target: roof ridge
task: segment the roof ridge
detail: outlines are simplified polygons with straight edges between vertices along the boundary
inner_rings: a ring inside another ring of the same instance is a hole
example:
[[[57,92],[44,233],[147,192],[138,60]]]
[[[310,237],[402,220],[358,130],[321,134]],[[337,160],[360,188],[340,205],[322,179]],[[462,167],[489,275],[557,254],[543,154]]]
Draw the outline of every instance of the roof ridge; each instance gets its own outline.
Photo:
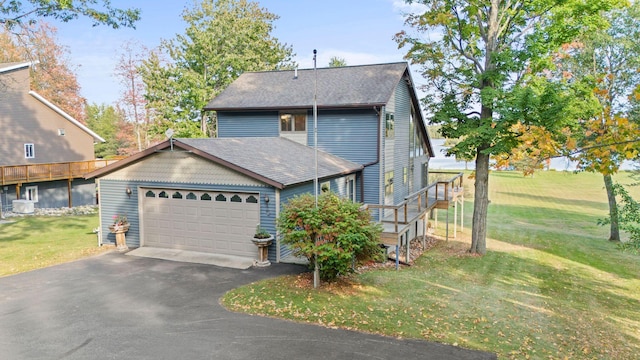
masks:
[[[0,63],[0,73],[3,73],[32,66],[38,63],[38,61],[28,61],[24,62],[18,62]]]
[[[336,69],[347,68],[368,67],[390,65],[403,64],[408,65],[408,61],[397,61],[395,62],[380,63],[370,64],[364,64],[350,65],[334,67],[327,66],[321,67],[317,67],[316,70]],[[265,73],[288,72],[292,72],[296,70],[299,71],[313,71],[315,68],[296,68],[292,69],[267,70],[253,71],[246,71],[241,74],[253,74]]]

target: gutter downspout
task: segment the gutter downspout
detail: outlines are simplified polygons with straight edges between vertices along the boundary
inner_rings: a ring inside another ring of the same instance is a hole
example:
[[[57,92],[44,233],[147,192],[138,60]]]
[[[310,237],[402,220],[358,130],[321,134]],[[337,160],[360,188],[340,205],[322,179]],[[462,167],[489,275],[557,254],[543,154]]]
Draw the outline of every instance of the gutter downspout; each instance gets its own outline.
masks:
[[[378,204],[384,204],[384,171],[385,171],[384,167],[385,163],[380,160],[384,158],[384,148],[383,144],[385,135],[383,130],[384,114],[386,110],[385,106],[382,106],[379,114],[378,129],[378,161],[381,165],[379,168],[379,190],[378,197],[379,195]],[[383,217],[384,210],[379,208],[378,215],[379,221],[382,221]]]

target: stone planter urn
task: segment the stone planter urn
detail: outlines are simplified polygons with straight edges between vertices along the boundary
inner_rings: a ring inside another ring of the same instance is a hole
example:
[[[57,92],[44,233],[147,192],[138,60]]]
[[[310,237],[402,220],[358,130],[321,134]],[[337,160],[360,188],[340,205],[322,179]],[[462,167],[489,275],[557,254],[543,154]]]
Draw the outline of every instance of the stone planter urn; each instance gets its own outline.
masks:
[[[272,265],[268,259],[268,247],[272,242],[274,238],[273,235],[269,235],[269,237],[263,238],[258,238],[256,237],[252,238],[252,242],[258,247],[259,257],[258,261],[256,263],[256,267],[266,267]]]
[[[128,246],[126,244],[126,239],[125,234],[129,229],[130,225],[131,224],[127,223],[122,224],[115,224],[108,226],[111,233],[115,234],[116,240],[116,247],[118,251],[122,252],[128,250]]]

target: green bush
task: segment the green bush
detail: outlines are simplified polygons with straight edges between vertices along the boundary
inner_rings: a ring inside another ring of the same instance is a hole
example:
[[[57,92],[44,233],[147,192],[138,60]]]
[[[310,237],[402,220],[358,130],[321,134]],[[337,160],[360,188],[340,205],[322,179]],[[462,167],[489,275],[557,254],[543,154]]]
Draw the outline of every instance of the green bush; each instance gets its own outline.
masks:
[[[335,279],[339,276],[353,271],[353,263],[382,259],[382,251],[379,246],[379,237],[382,230],[379,224],[371,222],[370,213],[360,209],[360,205],[349,200],[341,198],[331,193],[326,193],[319,196],[317,208],[313,194],[300,195],[288,201],[278,219],[277,227],[282,236],[283,243],[289,245],[296,256],[303,256],[307,258],[312,268],[314,264],[314,257],[317,253],[317,259],[320,270],[320,277],[325,280]]]

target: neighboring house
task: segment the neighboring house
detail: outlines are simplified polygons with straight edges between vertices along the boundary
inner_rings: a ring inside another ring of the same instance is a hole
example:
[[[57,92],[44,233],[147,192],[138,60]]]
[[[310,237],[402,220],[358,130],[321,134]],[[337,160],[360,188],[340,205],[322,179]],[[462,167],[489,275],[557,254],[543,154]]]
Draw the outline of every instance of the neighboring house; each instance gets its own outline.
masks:
[[[88,171],[95,169],[94,142],[105,141],[98,135],[35,92],[30,90],[29,70],[31,62],[0,64],[0,128],[3,132],[0,136],[0,204],[5,211],[11,209],[13,200],[23,199],[31,201],[36,208],[73,206],[95,204],[96,198],[95,181],[82,178]]]
[[[107,242],[114,242],[114,236],[107,230],[114,216],[126,213],[132,225],[126,237],[129,246],[153,246],[255,257],[258,249],[249,241],[258,223],[273,234],[280,207],[291,197],[303,193],[314,192],[315,163],[314,136],[314,98],[317,81],[318,188],[364,203],[393,205],[401,203],[409,195],[425,187],[428,181],[428,161],[433,153],[407,63],[384,64],[303,70],[244,73],[204,109],[217,111],[218,139],[181,139],[169,140],[134,156],[89,174],[89,178],[97,177],[100,189],[102,233]],[[277,240],[270,248],[270,261],[284,261],[291,251]]]

